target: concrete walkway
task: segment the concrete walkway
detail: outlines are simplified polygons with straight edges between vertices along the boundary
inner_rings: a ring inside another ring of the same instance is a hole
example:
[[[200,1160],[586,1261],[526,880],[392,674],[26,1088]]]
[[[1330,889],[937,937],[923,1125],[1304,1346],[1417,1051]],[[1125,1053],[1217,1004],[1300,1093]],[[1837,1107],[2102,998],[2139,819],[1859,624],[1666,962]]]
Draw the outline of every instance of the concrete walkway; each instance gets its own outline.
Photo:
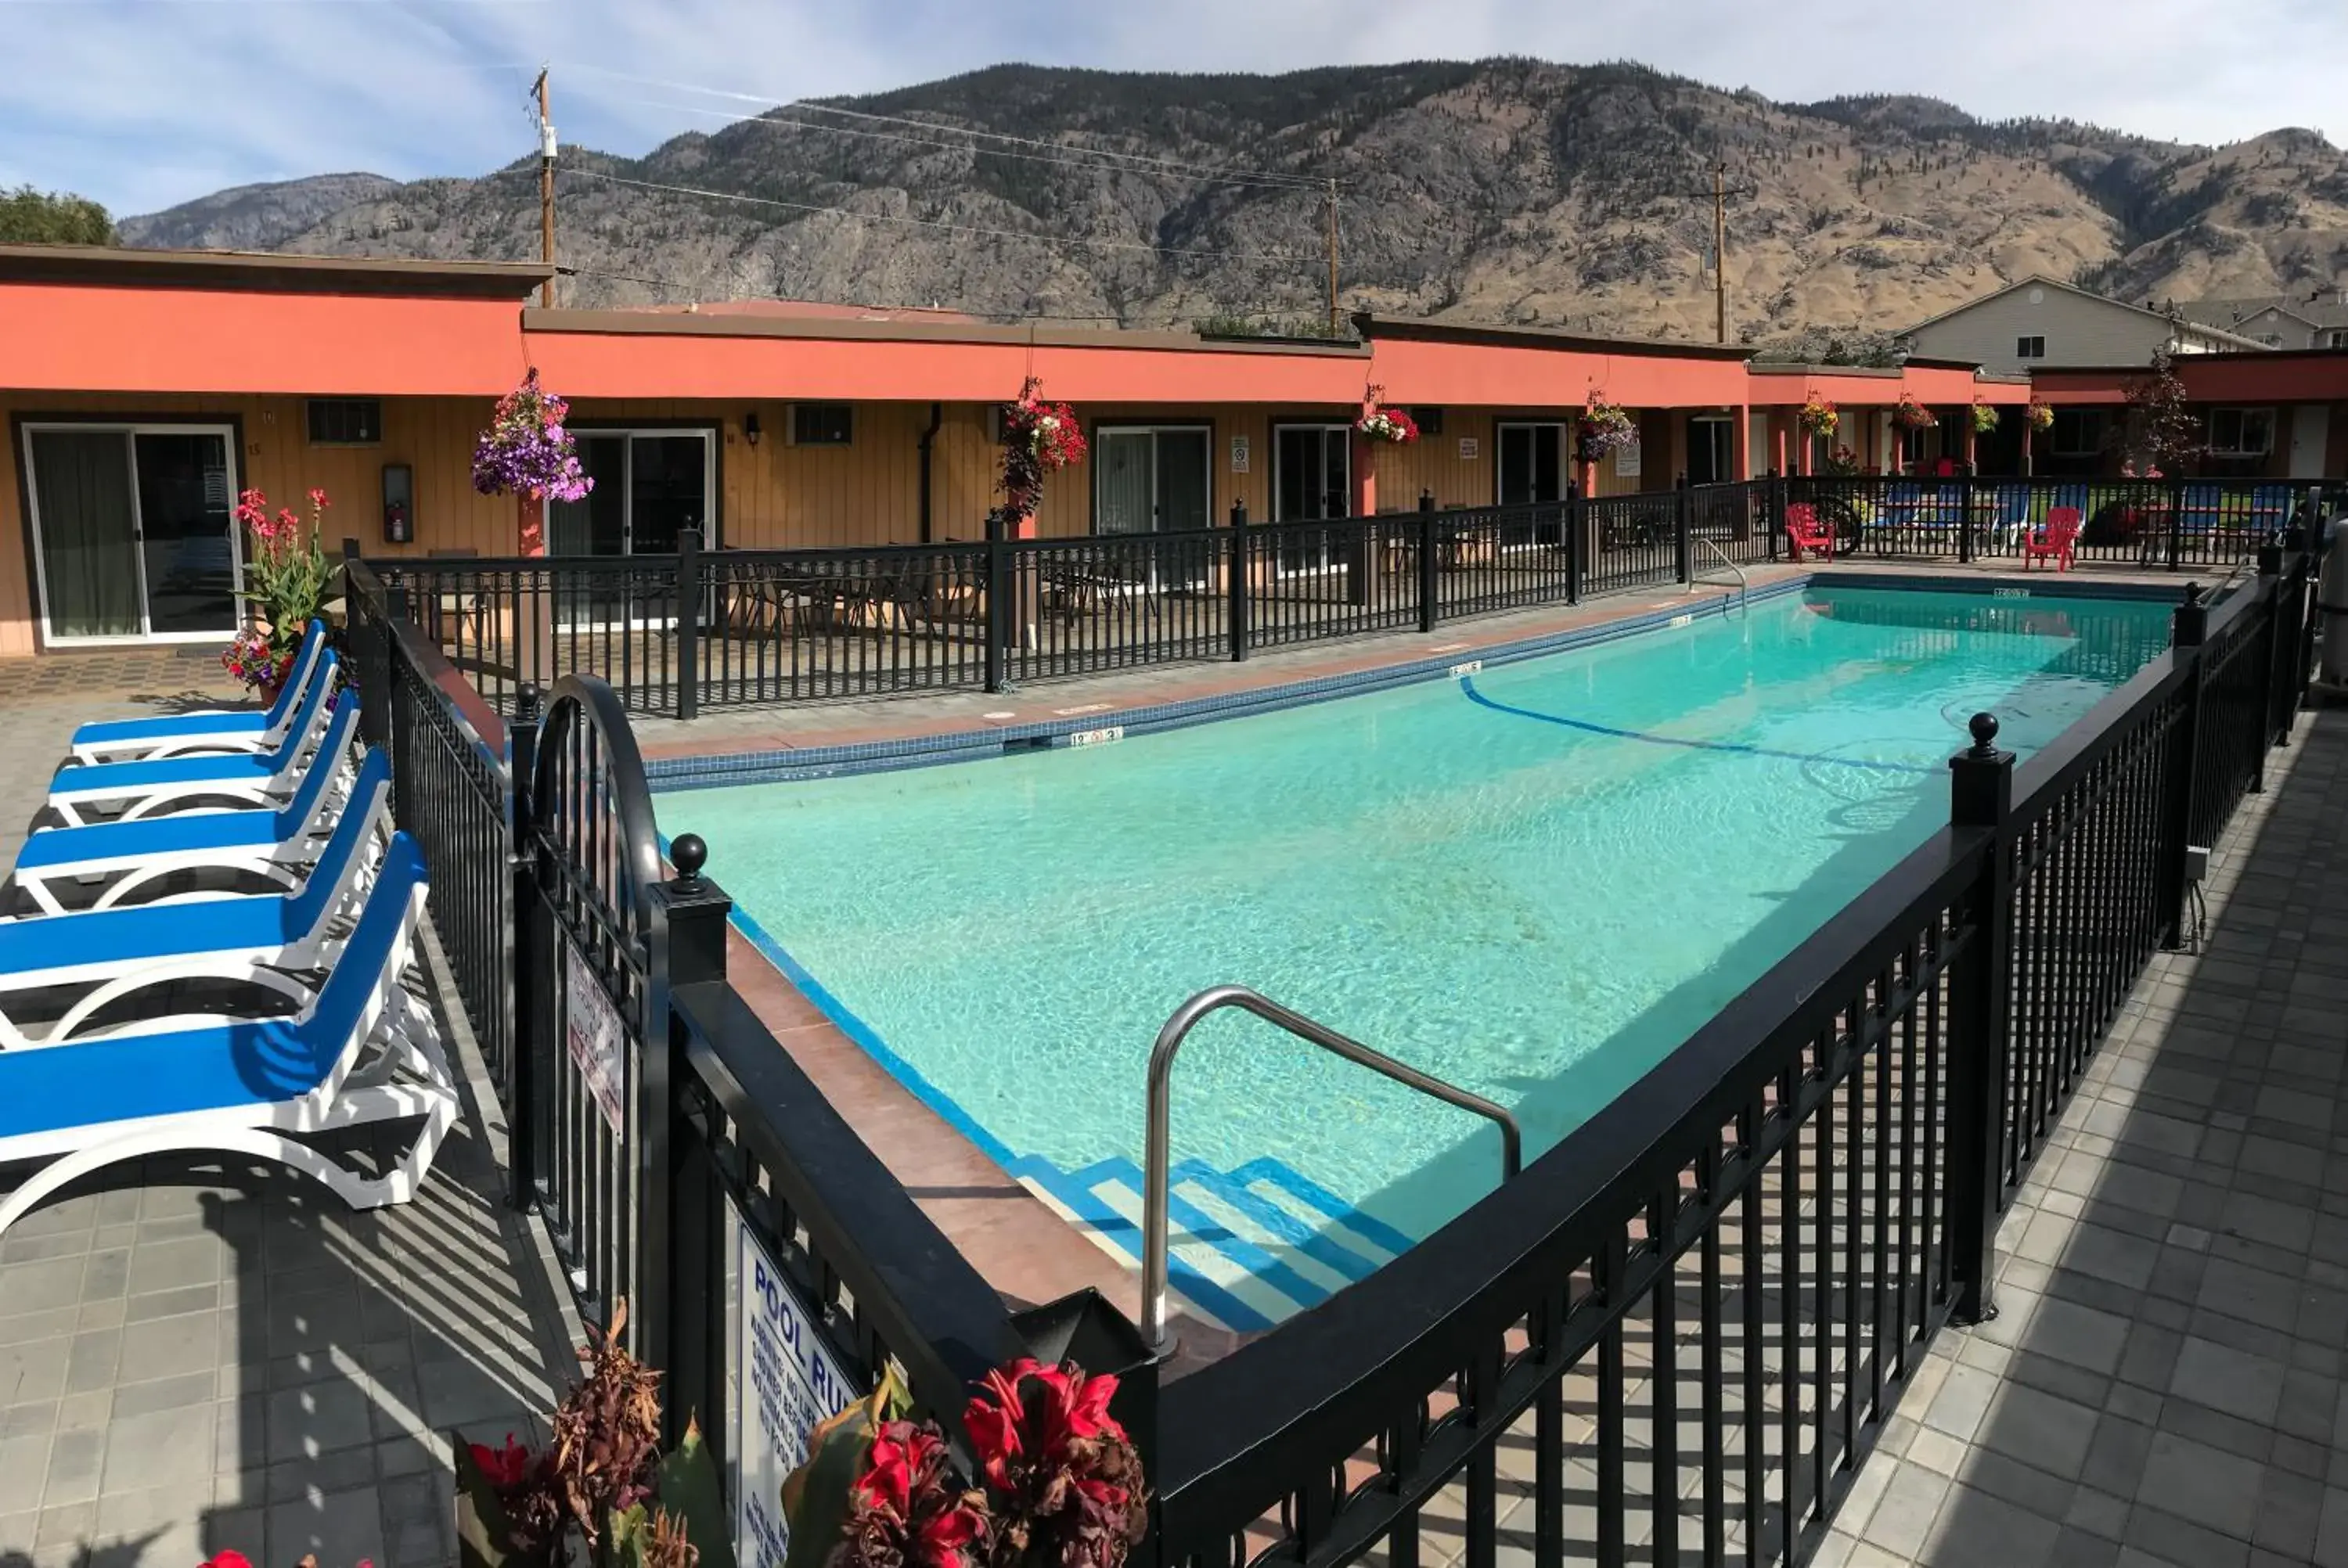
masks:
[[[478,1114],[489,1100],[469,1038],[455,1028],[452,1056],[470,1100],[418,1201],[396,1209],[354,1214],[318,1184],[246,1159],[175,1157],[114,1171],[36,1210],[0,1241],[0,1568],[188,1568],[224,1547],[273,1568],[314,1552],[324,1568],[432,1568],[456,1560],[446,1432],[541,1434],[576,1330],[536,1251],[536,1233],[500,1204],[499,1128]],[[215,662],[162,650],[0,662],[0,868],[9,865],[75,723],[233,702]]]
[[[2302,722],[2292,747],[2270,757],[2267,793],[2249,798],[2221,845],[2208,889],[2214,923],[2199,953],[2157,958],[2002,1228],[1997,1319],[1942,1335],[1839,1517],[1820,1568],[2107,1568],[2348,1567],[2348,1403],[2342,1380],[2348,1341],[2348,711],[2331,709]]]

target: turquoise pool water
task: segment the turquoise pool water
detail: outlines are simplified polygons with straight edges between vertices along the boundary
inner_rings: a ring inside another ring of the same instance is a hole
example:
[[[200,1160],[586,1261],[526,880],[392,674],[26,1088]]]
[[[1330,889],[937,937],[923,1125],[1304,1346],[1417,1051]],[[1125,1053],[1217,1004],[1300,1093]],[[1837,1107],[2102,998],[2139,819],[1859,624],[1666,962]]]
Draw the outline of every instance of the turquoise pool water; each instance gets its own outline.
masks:
[[[1571,1131],[1946,819],[1946,761],[1977,709],[2000,716],[2003,743],[2025,753],[2042,745],[2168,644],[2166,604],[1812,588],[1721,617],[1451,679],[1099,745],[876,774],[684,794],[663,800],[664,827],[704,835],[716,876],[841,1019],[1006,1163],[1073,1172],[1142,1155],[1144,1065],[1156,1030],[1188,995],[1237,980],[1517,1112],[1532,1156]],[[1483,1124],[1313,1051],[1253,1020],[1225,1014],[1195,1033],[1176,1072],[1175,1151],[1192,1169],[1228,1173],[1268,1159],[1399,1238],[1422,1236],[1491,1186],[1498,1140]]]

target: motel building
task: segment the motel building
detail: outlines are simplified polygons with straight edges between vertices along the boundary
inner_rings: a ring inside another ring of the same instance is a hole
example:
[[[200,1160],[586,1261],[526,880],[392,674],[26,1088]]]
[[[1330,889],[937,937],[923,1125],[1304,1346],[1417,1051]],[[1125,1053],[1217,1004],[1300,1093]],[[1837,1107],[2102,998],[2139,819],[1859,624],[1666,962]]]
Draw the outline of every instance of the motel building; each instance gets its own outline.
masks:
[[[1573,483],[1593,498],[1823,470],[1838,456],[1864,472],[2016,471],[2024,460],[2019,416],[1975,442],[1974,405],[2021,413],[2034,384],[1921,358],[1892,370],[1756,364],[1740,348],[1357,316],[1358,343],[1210,339],[1186,331],[1081,331],[782,303],[633,312],[538,309],[542,267],[46,247],[0,248],[0,401],[7,424],[0,504],[0,656],[128,641],[217,641],[232,630],[242,545],[231,509],[247,487],[290,506],[314,487],[329,493],[328,549],[351,537],[369,557],[660,556],[695,528],[705,549],[799,549],[978,540],[994,501],[996,411],[1029,383],[1083,418],[1092,458],[1052,480],[1031,528],[1045,538],[1222,528],[1238,507],[1258,523],[1558,500]],[[2186,367],[2231,435],[2278,474],[2348,472],[2348,354],[2206,355]],[[471,487],[470,454],[497,399],[532,368],[566,400],[594,493],[548,515]],[[2072,449],[2124,415],[2126,373],[2065,371],[2048,384],[2059,418],[2029,456],[2043,473],[2079,460]],[[1592,462],[1578,461],[1573,421],[1594,398],[1629,412],[1639,439]],[[1366,407],[1406,408],[1424,434],[1414,445],[1373,446],[1353,426]],[[1799,410],[1818,399],[1839,410],[1832,437],[1806,434]],[[1903,429],[1892,415],[1904,400],[1934,412],[1937,425]]]

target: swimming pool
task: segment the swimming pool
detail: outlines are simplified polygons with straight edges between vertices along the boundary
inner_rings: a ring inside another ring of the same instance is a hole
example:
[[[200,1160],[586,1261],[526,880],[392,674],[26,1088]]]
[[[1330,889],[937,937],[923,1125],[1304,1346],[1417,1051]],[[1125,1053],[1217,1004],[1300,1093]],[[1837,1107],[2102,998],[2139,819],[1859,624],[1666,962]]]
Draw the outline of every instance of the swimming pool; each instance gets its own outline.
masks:
[[[664,825],[707,839],[747,927],[832,1017],[1010,1171],[1117,1247],[1134,1244],[1147,1051],[1166,1015],[1200,988],[1235,980],[1514,1111],[1532,1156],[1576,1127],[1947,819],[1946,763],[1976,710],[1999,715],[2002,744],[2029,753],[2168,645],[2168,605],[2139,600],[2036,599],[1814,586],[1728,614],[1437,681],[1123,741],[861,776],[704,791],[664,802]],[[1249,1328],[1310,1304],[1457,1214],[1497,1179],[1497,1136],[1483,1123],[1317,1052],[1254,1020],[1224,1013],[1197,1030],[1175,1076],[1176,1287],[1208,1315]]]

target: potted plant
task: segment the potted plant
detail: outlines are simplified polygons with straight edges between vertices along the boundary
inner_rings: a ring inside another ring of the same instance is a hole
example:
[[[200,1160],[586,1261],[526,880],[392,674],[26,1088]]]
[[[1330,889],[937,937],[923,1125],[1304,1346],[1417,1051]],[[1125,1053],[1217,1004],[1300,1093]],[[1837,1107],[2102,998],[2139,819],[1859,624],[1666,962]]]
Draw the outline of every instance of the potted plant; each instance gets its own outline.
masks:
[[[1067,404],[1043,401],[1040,382],[1030,376],[1016,400],[1002,407],[1001,472],[998,487],[1005,499],[995,514],[995,522],[1014,525],[1033,517],[1040,504],[1045,477],[1084,461],[1088,452],[1080,420]]]
[[[1831,438],[1838,430],[1839,423],[1838,410],[1833,402],[1812,393],[1799,411],[1797,416],[1798,423],[1806,434],[1812,436]]]
[[[987,1375],[966,1406],[963,1424],[975,1468],[967,1483],[954,1472],[945,1435],[935,1424],[903,1419],[901,1398],[889,1386],[816,1429],[806,1464],[785,1483],[782,1498],[789,1535],[788,1568],[1121,1568],[1146,1528],[1148,1495],[1140,1460],[1126,1430],[1109,1410],[1119,1379],[1086,1374],[1071,1360],[1051,1365],[1023,1358]]]
[[[568,403],[542,388],[534,365],[518,386],[499,400],[490,425],[478,436],[472,468],[474,487],[482,495],[517,494],[527,502],[522,528],[525,553],[539,553],[544,546],[542,506],[547,499],[573,502],[583,499],[594,487],[576,455],[575,441],[566,426]]]
[[[1894,422],[1902,428],[1913,430],[1935,427],[1939,422],[1938,416],[1931,410],[1917,403],[1910,395],[1903,391],[1892,413]]]
[[[333,573],[319,539],[323,516],[329,504],[325,490],[311,488],[307,526],[289,508],[278,507],[273,515],[265,494],[259,487],[242,491],[233,516],[251,541],[244,567],[245,585],[236,595],[248,608],[248,620],[220,656],[224,670],[252,690],[263,703],[273,702],[289,673],[308,625],[325,604]]]
[[[1977,401],[1972,406],[1972,414],[1973,430],[1977,436],[1985,436],[1994,433],[1999,427],[2001,421],[2001,411],[1993,405]]]
[[[675,1450],[661,1451],[660,1374],[634,1358],[620,1345],[627,1317],[624,1300],[614,1308],[612,1322],[579,1352],[586,1371],[554,1411],[550,1446],[534,1453],[508,1435],[502,1448],[467,1442],[452,1433],[459,1556],[464,1568],[549,1568],[584,1556],[598,1568],[734,1568],[732,1532],[717,1469],[693,1423]]]
[[[1379,407],[1363,415],[1357,422],[1355,429],[1371,442],[1396,445],[1408,444],[1418,440],[1420,432],[1407,413],[1402,410]]]
[[[2054,422],[2054,410],[2052,405],[2041,401],[2034,400],[2028,405],[2025,418],[2032,431],[2044,432],[2051,429]]]
[[[1593,464],[1602,460],[1607,455],[1638,443],[1640,432],[1635,419],[1629,411],[1610,402],[1602,393],[1591,392],[1574,425],[1578,461]]]

